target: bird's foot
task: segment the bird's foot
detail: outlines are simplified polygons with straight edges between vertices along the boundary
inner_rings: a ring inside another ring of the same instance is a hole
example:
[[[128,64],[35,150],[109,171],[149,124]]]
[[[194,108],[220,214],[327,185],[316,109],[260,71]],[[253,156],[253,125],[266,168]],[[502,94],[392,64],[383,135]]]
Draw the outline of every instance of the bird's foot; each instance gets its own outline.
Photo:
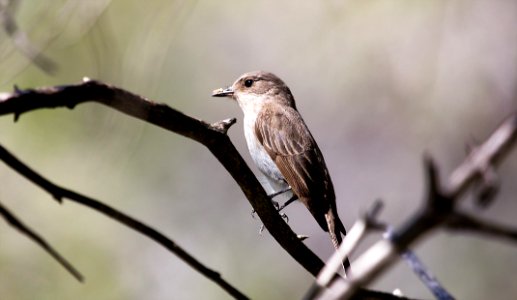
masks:
[[[281,211],[280,210],[282,206],[280,206],[280,205],[277,201],[271,200],[273,205],[277,211]],[[252,218],[255,219],[256,213],[255,209],[252,209],[251,214]]]
[[[284,213],[283,212],[280,216],[284,219],[287,224],[289,221],[289,220],[288,216]],[[263,232],[265,228],[265,227],[262,223],[261,226],[259,228],[259,233],[261,236]],[[304,238],[300,240],[306,239]]]
[[[297,234],[297,238],[301,241],[303,241],[308,238],[310,237],[306,235]]]
[[[272,199],[277,196],[281,194],[285,193],[289,191],[291,191],[291,187],[288,187],[284,189],[277,192],[275,192],[271,194],[268,195],[268,197]]]
[[[277,201],[271,200],[272,203],[275,208],[276,210],[277,208],[277,212],[279,210],[280,206],[280,205]]]
[[[294,195],[282,205],[278,207],[277,206],[277,211],[280,212],[290,204],[298,199],[299,198],[295,195]]]
[[[280,214],[280,215],[285,221],[287,224],[289,221],[289,217],[284,213]],[[261,236],[263,232],[265,228],[265,227],[262,223],[259,228],[259,233]],[[256,212],[255,210],[252,210],[252,218],[255,218]],[[277,211],[279,211],[278,209],[278,205],[279,204],[275,205],[277,207]]]
[[[274,194],[268,195],[271,199],[273,205],[277,211],[280,215],[285,221],[287,223],[289,222],[289,218],[286,213],[281,213],[282,208],[283,209],[291,203],[298,199],[297,196],[293,195],[289,200],[282,205],[281,205],[276,201],[272,200],[272,198],[278,195],[286,192],[290,190],[290,188],[275,193]],[[261,235],[266,227],[262,223],[259,229],[259,234]],[[251,212],[251,215],[254,220],[255,219],[256,213],[255,209],[254,208]]]
[[[289,221],[289,216],[288,218],[287,214],[283,213],[279,215],[285,220],[286,223],[290,222]]]

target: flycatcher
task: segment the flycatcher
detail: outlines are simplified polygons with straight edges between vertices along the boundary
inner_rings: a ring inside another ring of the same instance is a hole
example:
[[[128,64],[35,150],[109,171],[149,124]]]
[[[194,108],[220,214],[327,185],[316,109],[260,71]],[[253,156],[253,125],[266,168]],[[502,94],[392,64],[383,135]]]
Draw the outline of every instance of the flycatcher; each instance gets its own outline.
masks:
[[[338,216],[333,185],[322,154],[319,148],[296,107],[294,98],[286,84],[274,74],[260,71],[243,74],[230,87],[214,90],[212,96],[217,97],[230,97],[236,100],[244,114],[244,133],[251,156],[258,169],[266,176],[272,187],[279,187],[281,191],[291,190],[310,212],[323,230],[329,232],[333,245],[337,249],[342,240],[341,233],[346,234],[345,228]],[[345,268],[349,268],[349,262],[347,258],[344,263]]]

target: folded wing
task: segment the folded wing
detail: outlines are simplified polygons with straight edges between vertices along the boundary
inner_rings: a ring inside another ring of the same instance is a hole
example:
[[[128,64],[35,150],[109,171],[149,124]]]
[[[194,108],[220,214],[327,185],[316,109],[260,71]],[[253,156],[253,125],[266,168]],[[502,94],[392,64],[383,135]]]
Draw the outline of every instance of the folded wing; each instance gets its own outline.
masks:
[[[324,216],[331,206],[335,211],[335,196],[331,180],[322,155],[317,145],[299,113],[293,107],[278,109],[263,109],[256,120],[255,129],[258,139],[277,166],[287,182],[299,199],[309,210],[323,229],[328,232],[327,224]]]

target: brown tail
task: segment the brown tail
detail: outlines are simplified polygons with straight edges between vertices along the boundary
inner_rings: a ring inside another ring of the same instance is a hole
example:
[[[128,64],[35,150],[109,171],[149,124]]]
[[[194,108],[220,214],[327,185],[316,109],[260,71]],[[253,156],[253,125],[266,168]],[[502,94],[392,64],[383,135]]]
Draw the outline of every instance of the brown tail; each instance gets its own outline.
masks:
[[[342,223],[337,214],[331,208],[325,216],[328,228],[328,231],[335,249],[338,250],[342,240],[341,233],[346,236],[346,231]],[[350,262],[347,256],[343,261],[343,267],[346,273],[348,273],[350,266]]]

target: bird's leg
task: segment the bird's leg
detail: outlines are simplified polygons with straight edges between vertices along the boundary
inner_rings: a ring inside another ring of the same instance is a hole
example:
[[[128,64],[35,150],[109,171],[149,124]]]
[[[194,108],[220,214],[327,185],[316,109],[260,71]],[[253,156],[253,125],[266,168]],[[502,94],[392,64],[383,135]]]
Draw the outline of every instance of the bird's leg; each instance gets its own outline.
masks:
[[[287,188],[281,190],[277,192],[271,193],[273,194],[268,195],[268,197],[272,199],[273,198],[277,196],[286,192],[291,191],[291,187],[287,187]]]
[[[290,204],[298,199],[298,197],[297,196],[293,194],[294,195],[281,206],[277,208],[278,212],[282,212],[280,211],[282,210]]]
[[[281,190],[268,195],[267,195],[271,200],[277,211],[280,213],[282,209],[283,209],[293,202],[299,198],[295,195],[294,195],[286,202],[282,205],[278,205],[280,204],[278,202],[273,200],[273,198],[286,192],[291,191],[291,187],[287,187],[287,188]],[[288,224],[289,220],[288,216],[284,213],[281,214],[281,216]],[[262,233],[264,229],[264,225],[262,224],[259,229],[259,234],[263,234]],[[251,213],[253,219],[254,218],[255,218],[256,211],[253,209]]]
[[[268,195],[267,195],[271,200],[276,209],[280,212],[280,210],[284,208],[294,200],[288,200],[289,203],[285,203],[284,205],[280,206],[278,202],[273,200],[273,198],[286,192],[291,191],[291,187],[287,187],[287,188],[281,190]],[[253,209],[251,213],[253,219],[254,218],[255,218],[256,211]],[[286,219],[288,219],[287,216],[283,215],[281,216],[285,218]]]
[[[290,186],[286,188],[274,193],[273,193],[267,196],[270,197],[273,204],[276,208],[278,212],[279,212],[293,202],[299,198],[297,196],[293,194],[293,196],[282,205],[280,206],[277,202],[272,200],[275,197],[279,195],[287,192],[292,190]],[[282,216],[287,219],[284,213]]]
[[[282,218],[285,219],[286,223],[290,222],[288,217],[287,214],[283,213],[281,214],[280,214]],[[287,203],[285,204],[280,207],[276,206],[277,207],[277,211],[280,213],[280,210],[284,208],[285,206],[289,204],[289,203],[285,202]],[[251,213],[253,220],[255,217],[256,213],[257,212],[253,209]],[[264,225],[261,225],[259,232],[260,232],[261,234],[264,229]],[[297,200],[295,199],[290,202]]]
[[[284,193],[288,192],[292,190],[290,186],[286,188],[272,194],[268,195],[273,203],[273,204],[279,213],[281,212],[281,210],[288,206],[291,203],[298,199],[297,195],[292,194],[294,195],[282,205],[280,206],[277,201],[272,200],[272,198]],[[284,213],[280,214],[282,218],[284,218],[288,224],[289,220],[288,216]]]

